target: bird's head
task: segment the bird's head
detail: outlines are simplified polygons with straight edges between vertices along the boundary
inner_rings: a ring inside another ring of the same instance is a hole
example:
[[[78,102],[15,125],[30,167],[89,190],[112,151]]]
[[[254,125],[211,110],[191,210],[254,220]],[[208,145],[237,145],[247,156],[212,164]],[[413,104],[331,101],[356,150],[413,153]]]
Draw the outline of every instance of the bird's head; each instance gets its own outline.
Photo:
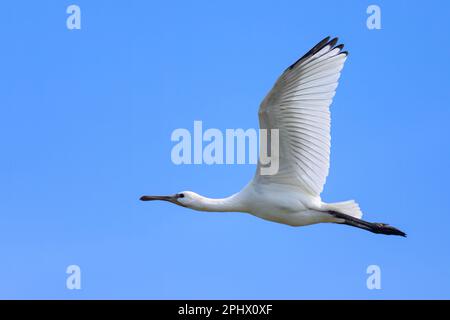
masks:
[[[158,200],[170,202],[181,206],[195,209],[200,202],[202,197],[199,195],[191,191],[183,191],[173,195],[163,196],[153,196],[145,195],[140,198],[141,201],[151,201]]]

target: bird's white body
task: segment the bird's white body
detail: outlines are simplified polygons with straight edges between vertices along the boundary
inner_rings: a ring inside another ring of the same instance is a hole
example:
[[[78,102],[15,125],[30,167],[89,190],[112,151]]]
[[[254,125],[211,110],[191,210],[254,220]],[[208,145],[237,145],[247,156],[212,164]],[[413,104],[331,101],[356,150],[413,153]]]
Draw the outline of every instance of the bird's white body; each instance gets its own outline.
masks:
[[[321,211],[326,210],[326,204],[322,203],[320,197],[315,197],[299,192],[295,187],[284,185],[269,184],[271,185],[257,184],[252,181],[241,191],[229,197],[221,199],[213,199],[204,197],[190,191],[182,191],[186,199],[180,202],[193,209],[200,211],[229,212],[245,212],[266,220],[293,226],[301,226],[323,222],[339,222],[340,220],[333,217],[326,213]]]

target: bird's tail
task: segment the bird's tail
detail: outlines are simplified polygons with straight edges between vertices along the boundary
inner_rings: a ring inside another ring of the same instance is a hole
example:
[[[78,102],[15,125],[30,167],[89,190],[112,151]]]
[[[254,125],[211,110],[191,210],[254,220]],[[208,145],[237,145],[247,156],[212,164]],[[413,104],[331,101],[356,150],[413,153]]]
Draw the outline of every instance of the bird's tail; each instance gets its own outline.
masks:
[[[373,233],[391,235],[396,235],[406,237],[406,233],[398,229],[387,224],[381,223],[374,223],[366,221],[340,212],[332,211],[327,211],[332,215],[342,221],[337,223],[345,224],[351,226],[363,229],[369,231]]]

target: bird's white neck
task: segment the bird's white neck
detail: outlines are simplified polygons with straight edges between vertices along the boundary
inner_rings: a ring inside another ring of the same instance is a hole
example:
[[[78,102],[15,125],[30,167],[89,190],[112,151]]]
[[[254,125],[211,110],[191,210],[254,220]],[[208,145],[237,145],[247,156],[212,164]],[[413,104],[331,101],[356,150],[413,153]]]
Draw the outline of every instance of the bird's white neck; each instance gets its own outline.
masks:
[[[216,212],[232,212],[243,211],[242,205],[239,197],[236,194],[229,197],[225,198],[214,199],[201,196],[195,204],[193,204],[191,208],[197,210],[201,211]]]

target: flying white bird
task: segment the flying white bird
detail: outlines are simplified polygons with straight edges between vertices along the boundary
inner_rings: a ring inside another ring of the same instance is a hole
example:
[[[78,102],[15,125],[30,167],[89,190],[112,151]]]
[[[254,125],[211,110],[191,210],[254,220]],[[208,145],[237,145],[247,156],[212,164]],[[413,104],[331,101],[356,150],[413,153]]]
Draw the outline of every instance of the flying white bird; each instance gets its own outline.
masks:
[[[220,199],[211,199],[190,191],[185,191],[169,196],[141,196],[141,201],[162,200],[199,211],[224,212],[245,212],[267,220],[293,226],[302,226],[325,222],[343,224],[382,234],[406,236],[404,232],[386,224],[368,222],[361,219],[362,213],[357,203],[353,200],[334,203],[324,203],[320,197],[329,169],[330,145],[330,106],[338,84],[339,77],[348,53],[342,50],[343,44],[336,46],[338,39],[327,37],[321,41],[302,57],[284,71],[261,104],[259,111],[260,129],[279,129],[279,171],[273,175],[261,175],[260,162],[253,180],[241,191],[229,197]]]

